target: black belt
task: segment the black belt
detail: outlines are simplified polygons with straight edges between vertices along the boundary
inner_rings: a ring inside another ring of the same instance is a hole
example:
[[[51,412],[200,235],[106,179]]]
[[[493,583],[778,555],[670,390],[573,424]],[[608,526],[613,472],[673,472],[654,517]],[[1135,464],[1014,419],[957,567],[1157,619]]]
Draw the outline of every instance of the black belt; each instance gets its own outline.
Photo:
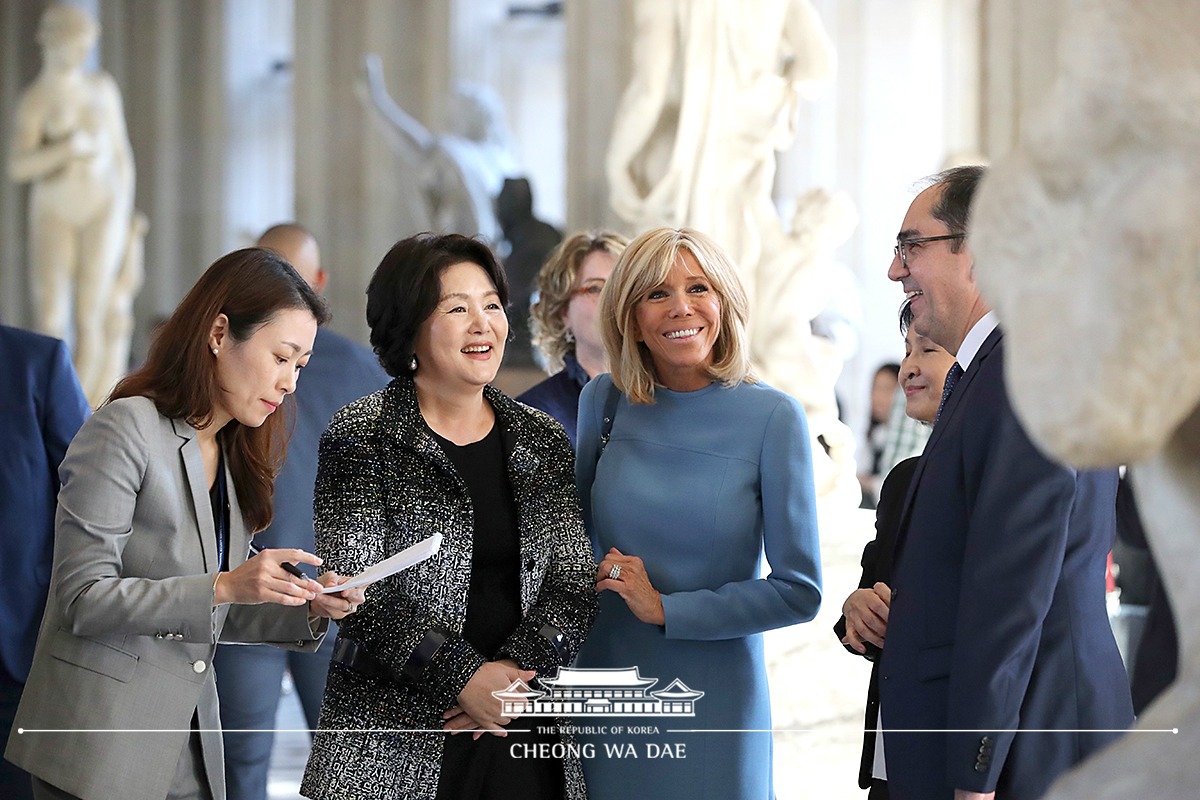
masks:
[[[335,643],[331,660],[367,676],[391,680],[392,674],[385,664],[371,654],[362,644],[339,636]]]
[[[427,632],[400,673],[395,672],[386,664],[369,652],[365,645],[339,636],[335,643],[331,660],[367,676],[389,680],[408,685],[416,683],[424,669],[440,647],[449,637],[449,632],[440,628],[433,628]]]

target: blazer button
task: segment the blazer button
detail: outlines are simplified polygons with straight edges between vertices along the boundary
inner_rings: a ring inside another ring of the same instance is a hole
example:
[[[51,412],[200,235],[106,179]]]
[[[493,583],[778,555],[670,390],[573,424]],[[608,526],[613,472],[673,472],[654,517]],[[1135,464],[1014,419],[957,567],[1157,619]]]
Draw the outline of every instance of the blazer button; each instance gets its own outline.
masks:
[[[981,773],[987,771],[987,765],[981,761],[977,760],[974,767],[975,771]]]
[[[207,666],[204,660],[196,660],[192,665],[193,671],[198,674],[205,672]]]

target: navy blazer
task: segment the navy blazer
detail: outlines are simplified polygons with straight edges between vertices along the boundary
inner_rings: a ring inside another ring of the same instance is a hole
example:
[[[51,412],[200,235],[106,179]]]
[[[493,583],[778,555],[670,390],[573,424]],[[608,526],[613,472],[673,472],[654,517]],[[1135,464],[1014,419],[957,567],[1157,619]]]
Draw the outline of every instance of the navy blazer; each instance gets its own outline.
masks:
[[[992,331],[952,394],[916,468],[899,531],[887,639],[881,663],[881,701],[889,791],[893,800],[949,800],[955,788],[1024,800],[1039,798],[1057,776],[1119,736],[1134,720],[1127,679],[1108,619],[1105,601],[1105,564],[1115,536],[1116,471],[1078,472],[1050,461],[1034,446],[1015,417],[1006,392],[1000,330]],[[896,730],[937,730],[933,733],[900,733]],[[1013,734],[1015,729],[1055,731]]]
[[[91,412],[63,341],[20,329],[0,325],[0,477],[0,573],[5,576],[5,588],[0,594],[0,667],[14,681],[23,683],[27,678],[46,601],[52,564],[54,520],[59,483],[58,468],[71,441]]]
[[[573,353],[564,354],[564,368],[558,372],[519,395],[516,400],[547,413],[556,419],[564,428],[573,448],[577,445],[576,439],[579,398],[583,388],[590,381],[586,371],[580,366]]]

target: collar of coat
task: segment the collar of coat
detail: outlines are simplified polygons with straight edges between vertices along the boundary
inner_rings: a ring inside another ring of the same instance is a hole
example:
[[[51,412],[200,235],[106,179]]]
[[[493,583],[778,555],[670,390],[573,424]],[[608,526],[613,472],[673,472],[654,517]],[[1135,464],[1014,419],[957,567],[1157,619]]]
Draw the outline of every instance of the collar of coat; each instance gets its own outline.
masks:
[[[400,448],[417,452],[439,463],[452,474],[456,474],[442,448],[432,435],[420,411],[414,382],[410,377],[401,376],[394,379],[384,391],[381,421],[384,427],[397,432],[397,442]],[[511,399],[489,383],[484,387],[483,394],[495,412],[511,474],[513,468],[530,467],[539,460],[529,448],[530,444],[538,443],[550,437],[534,423],[534,412]]]

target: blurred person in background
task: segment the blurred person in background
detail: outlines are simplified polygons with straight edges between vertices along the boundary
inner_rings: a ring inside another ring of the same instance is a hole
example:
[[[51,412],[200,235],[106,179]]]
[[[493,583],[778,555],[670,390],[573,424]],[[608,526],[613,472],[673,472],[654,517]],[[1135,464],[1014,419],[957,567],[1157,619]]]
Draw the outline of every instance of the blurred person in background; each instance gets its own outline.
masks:
[[[539,296],[530,313],[534,344],[544,357],[550,377],[520,395],[517,400],[546,412],[562,423],[571,442],[575,444],[579,394],[585,384],[598,374],[608,371],[598,321],[599,298],[613,267],[627,244],[626,238],[612,232],[604,231],[596,233],[581,233],[571,236],[558,247],[543,266],[537,278]]]
[[[888,435],[889,414],[893,399],[898,390],[898,376],[900,365],[893,363],[885,363],[876,370],[872,383],[869,423],[865,438],[867,445],[868,469],[858,475],[863,494],[861,507],[872,509],[876,507],[882,480],[887,473],[883,468],[882,462]]]

